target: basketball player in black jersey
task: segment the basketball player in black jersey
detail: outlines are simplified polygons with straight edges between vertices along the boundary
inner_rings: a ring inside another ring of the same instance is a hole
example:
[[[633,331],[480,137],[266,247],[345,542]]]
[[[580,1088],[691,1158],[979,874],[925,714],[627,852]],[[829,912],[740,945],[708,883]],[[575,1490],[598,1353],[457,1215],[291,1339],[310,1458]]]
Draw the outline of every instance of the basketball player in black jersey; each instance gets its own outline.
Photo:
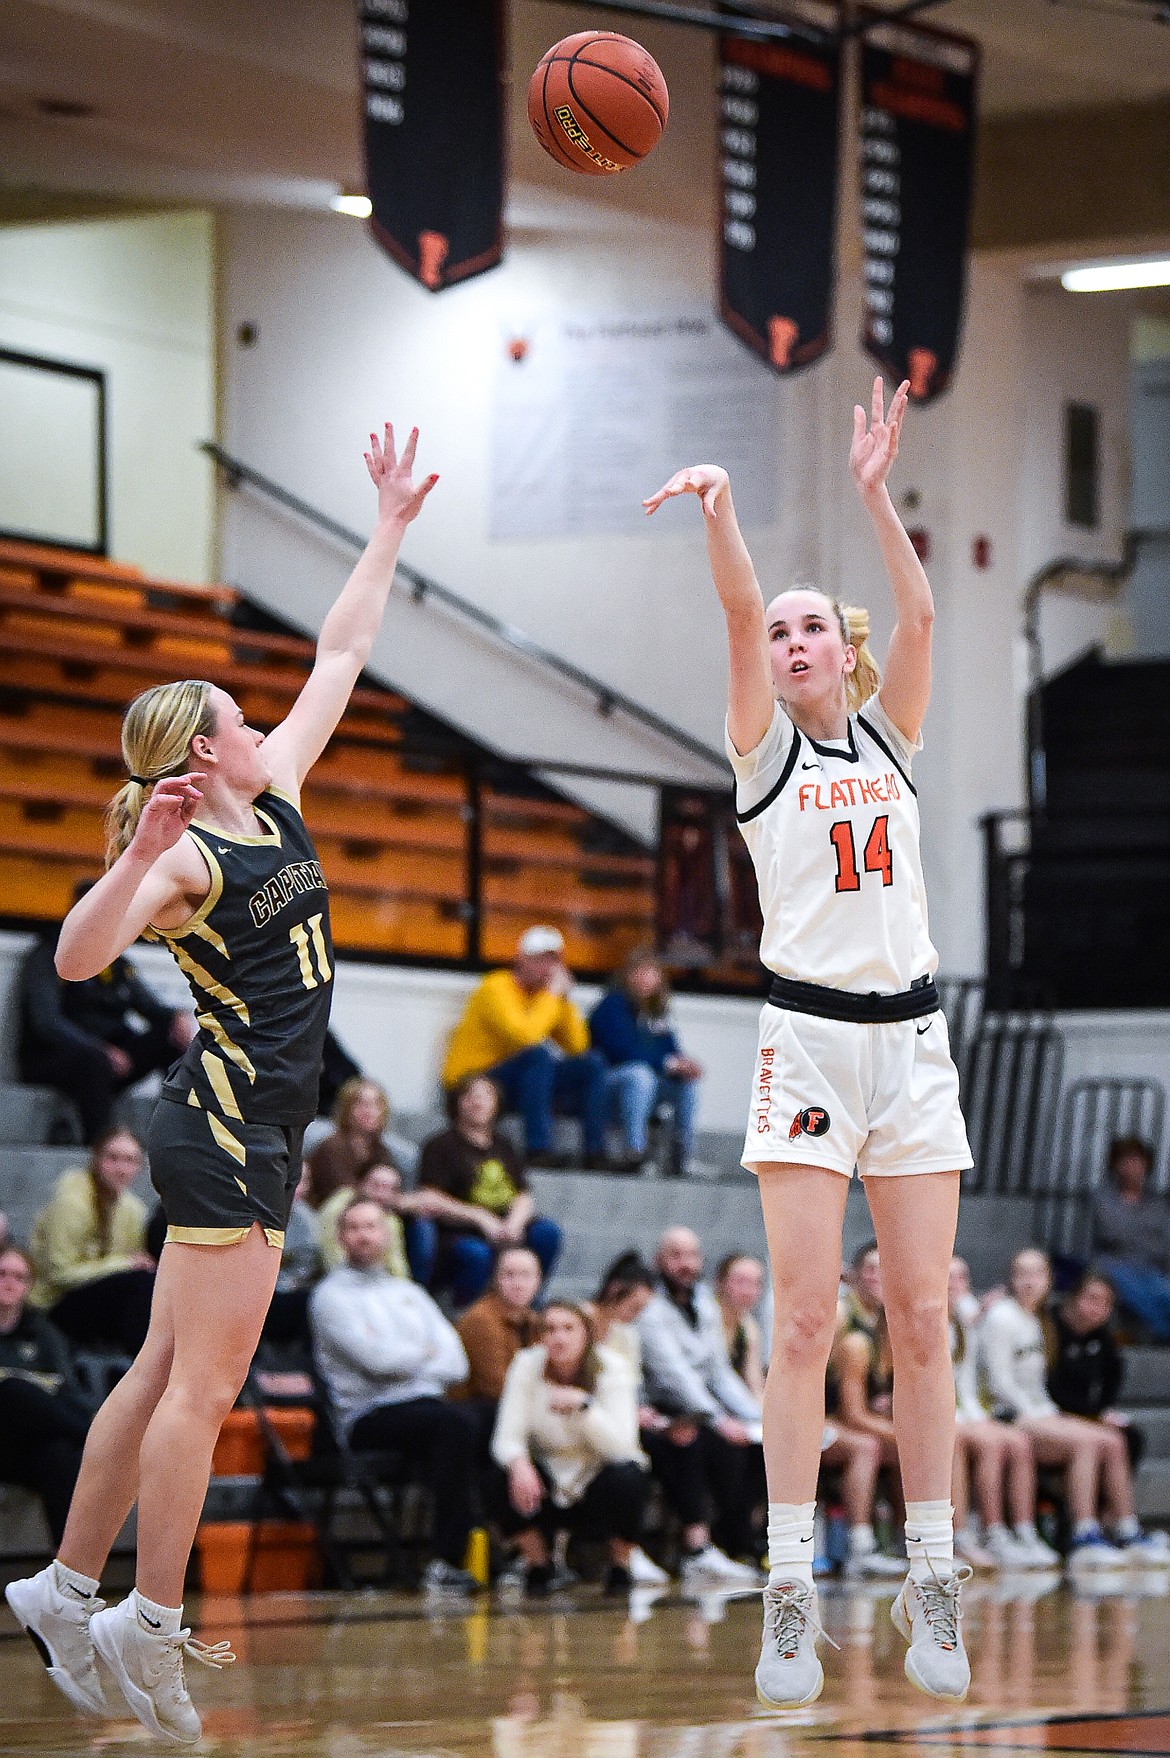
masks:
[[[365,462],[378,493],[377,529],[321,630],[314,668],[285,721],[264,738],[224,690],[192,680],[147,691],[130,706],[123,727],[123,750],[132,776],[109,808],[109,870],[66,918],[55,959],[62,978],[84,981],[107,967],[144,932],[167,943],[192,985],[199,1035],[167,1077],[149,1134],[150,1165],[168,1222],[148,1335],[140,1355],[94,1419],[59,1556],[45,1570],[6,1589],[9,1602],[64,1694],[86,1713],[120,1715],[128,1708],[156,1735],[193,1743],[202,1729],[184,1682],[183,1654],[220,1666],[234,1659],[226,1642],[208,1649],[181,1627],[184,1576],[206,1493],[213,1445],[248,1372],[274,1288],[285,1224],[299,1175],[302,1131],[313,1115],[334,975],[327,888],[297,805],[301,785],[341,718],[380,625],[403,535],[438,477],[412,482],[417,429],[397,459],[390,425],[382,442],[373,434]],[[126,1601],[107,1611],[96,1594],[107,1554],[135,1501],[138,1505],[137,1586]]]

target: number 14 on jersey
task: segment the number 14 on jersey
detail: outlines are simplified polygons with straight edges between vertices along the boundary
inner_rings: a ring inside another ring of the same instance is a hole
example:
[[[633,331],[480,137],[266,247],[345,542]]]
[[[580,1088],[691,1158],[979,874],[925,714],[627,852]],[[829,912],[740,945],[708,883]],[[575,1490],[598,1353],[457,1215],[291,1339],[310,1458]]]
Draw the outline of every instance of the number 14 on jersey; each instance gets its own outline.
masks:
[[[858,868],[853,826],[850,820],[842,820],[832,825],[829,834],[836,856],[837,868],[835,891],[839,893],[860,891],[862,873],[880,873],[883,885],[889,887],[893,881],[893,862],[888,836],[888,815],[881,815],[875,820],[864,847],[862,872]]]

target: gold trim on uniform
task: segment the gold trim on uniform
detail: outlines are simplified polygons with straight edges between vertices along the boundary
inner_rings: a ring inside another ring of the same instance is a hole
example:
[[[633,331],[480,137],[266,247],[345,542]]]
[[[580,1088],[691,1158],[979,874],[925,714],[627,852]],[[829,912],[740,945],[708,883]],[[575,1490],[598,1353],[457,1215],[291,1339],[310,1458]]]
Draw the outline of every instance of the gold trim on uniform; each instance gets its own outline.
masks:
[[[231,1227],[189,1227],[169,1225],[166,1234],[166,1242],[206,1245],[229,1245],[238,1243],[246,1238],[251,1229],[251,1223],[245,1226]]]
[[[237,1176],[235,1180],[239,1189],[244,1195],[248,1194],[246,1184]]]
[[[255,1084],[256,1070],[246,1053],[235,1044],[215,1015],[208,1013],[197,1013],[196,1018],[197,1024],[211,1035],[225,1056],[237,1066],[246,1076],[251,1084]]]
[[[181,968],[191,981],[213,999],[218,1000],[231,1007],[245,1025],[250,1025],[250,1015],[247,1005],[216,979],[203,967],[194,960],[184,947],[176,945],[171,949]]]
[[[188,1091],[186,1103],[189,1106],[196,1108],[202,1108],[201,1102],[193,1088]]]
[[[244,1121],[239,1105],[231,1086],[226,1067],[219,1057],[209,1050],[204,1050],[201,1054],[200,1060],[213,1091],[225,1115],[240,1122]]]
[[[223,889],[222,869],[212,853],[196,836],[190,840],[204,860],[210,874],[210,886],[207,896],[199,907],[187,920],[177,928],[157,931],[162,940],[169,944],[195,931],[201,926],[220,899]],[[172,951],[178,952],[172,944]]]
[[[265,791],[274,795],[289,805],[294,810],[301,816],[300,801],[298,797],[270,783]]]
[[[244,1145],[213,1112],[206,1112],[207,1118],[213,1136],[219,1146],[242,1166],[246,1164],[246,1150]]]
[[[214,1246],[236,1245],[246,1239],[250,1233],[252,1225],[261,1223],[250,1223],[239,1227],[196,1227],[168,1226],[165,1238],[167,1242]],[[267,1244],[274,1249],[282,1252],[285,1238],[283,1230],[262,1226]]]
[[[190,931],[208,942],[226,961],[230,962],[230,954],[226,944],[221,935],[205,921],[192,924]]]
[[[222,842],[245,845],[282,846],[282,838],[279,825],[257,805],[253,804],[253,809],[258,819],[267,826],[266,834],[241,834],[224,831],[218,827],[196,819],[192,819],[192,825],[205,835]]]

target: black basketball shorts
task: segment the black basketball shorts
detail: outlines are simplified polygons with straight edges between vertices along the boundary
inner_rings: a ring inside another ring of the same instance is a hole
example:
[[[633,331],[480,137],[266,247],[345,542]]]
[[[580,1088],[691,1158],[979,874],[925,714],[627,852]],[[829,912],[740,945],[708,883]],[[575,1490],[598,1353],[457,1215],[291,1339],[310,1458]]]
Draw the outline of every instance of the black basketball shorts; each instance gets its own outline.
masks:
[[[145,1142],[151,1176],[167,1221],[167,1242],[224,1246],[241,1242],[255,1223],[262,1225],[269,1245],[282,1249],[284,1233],[301,1170],[304,1125],[280,1125],[223,1119],[202,1108],[161,1098],[155,1109]]]

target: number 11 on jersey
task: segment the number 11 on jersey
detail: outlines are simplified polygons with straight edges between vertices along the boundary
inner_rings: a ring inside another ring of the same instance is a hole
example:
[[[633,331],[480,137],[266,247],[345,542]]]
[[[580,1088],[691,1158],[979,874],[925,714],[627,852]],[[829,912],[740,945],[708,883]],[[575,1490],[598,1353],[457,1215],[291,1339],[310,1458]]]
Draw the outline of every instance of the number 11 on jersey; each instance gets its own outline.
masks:
[[[829,833],[836,854],[837,868],[835,891],[839,894],[845,892],[858,892],[861,887],[861,875],[858,870],[853,827],[849,820],[841,820],[832,826]],[[884,887],[893,883],[892,856],[888,838],[888,814],[876,818],[866,843],[863,855],[863,870],[867,873],[880,873]]]
[[[305,924],[297,923],[290,928],[289,937],[297,952],[302,981],[306,989],[312,989],[318,986],[320,981],[328,982],[332,974],[322,927],[323,913],[317,913],[309,918]],[[316,960],[316,970],[314,970],[311,950]]]

